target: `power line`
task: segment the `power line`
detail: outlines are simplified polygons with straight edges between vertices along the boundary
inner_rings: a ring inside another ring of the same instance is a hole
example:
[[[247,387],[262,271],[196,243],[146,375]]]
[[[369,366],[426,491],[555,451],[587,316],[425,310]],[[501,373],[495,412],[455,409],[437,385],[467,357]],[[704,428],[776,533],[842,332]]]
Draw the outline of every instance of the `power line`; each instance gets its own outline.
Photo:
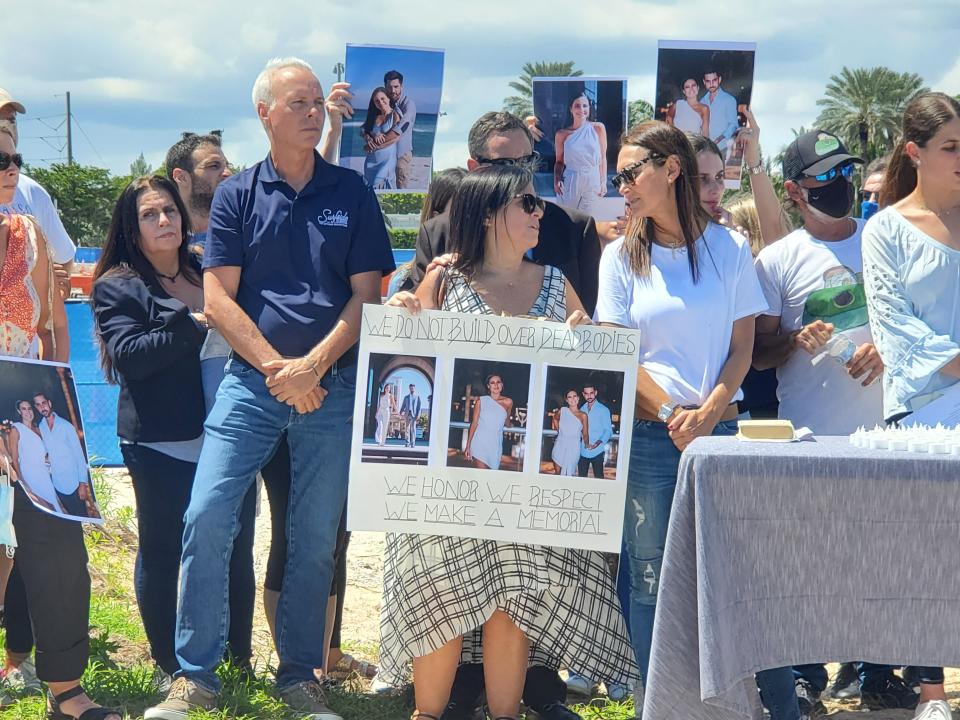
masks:
[[[94,145],[80,123],[75,112],[72,114],[72,118],[83,136],[103,165],[106,166],[106,161]]]

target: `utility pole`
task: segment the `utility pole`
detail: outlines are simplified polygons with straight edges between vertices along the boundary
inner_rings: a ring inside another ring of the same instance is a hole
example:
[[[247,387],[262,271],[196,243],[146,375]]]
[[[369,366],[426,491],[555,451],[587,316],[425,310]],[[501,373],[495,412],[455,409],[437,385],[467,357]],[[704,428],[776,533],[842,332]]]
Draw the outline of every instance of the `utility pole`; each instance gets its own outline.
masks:
[[[73,165],[72,137],[72,122],[71,105],[70,92],[66,91],[66,139],[67,161],[68,165]]]
[[[334,67],[332,72],[337,75],[337,83],[342,82],[343,75],[344,71],[344,66],[342,62],[337,62]]]

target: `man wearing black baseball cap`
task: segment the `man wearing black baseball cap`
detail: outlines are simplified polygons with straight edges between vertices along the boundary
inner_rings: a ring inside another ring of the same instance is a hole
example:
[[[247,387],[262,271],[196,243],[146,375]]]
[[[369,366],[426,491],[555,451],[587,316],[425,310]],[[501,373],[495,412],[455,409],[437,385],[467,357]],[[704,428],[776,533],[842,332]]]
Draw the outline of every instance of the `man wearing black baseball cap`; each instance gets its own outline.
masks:
[[[797,137],[783,153],[784,192],[803,220],[803,227],[763,249],[756,259],[757,270],[769,308],[766,314],[757,317],[753,364],[759,369],[777,368],[779,416],[820,435],[842,435],[883,422],[882,390],[878,381],[884,366],[873,343],[867,316],[862,273],[861,232],[865,222],[848,216],[854,203],[853,166],[863,161],[849,153],[837,135],[814,129]],[[918,697],[887,667],[859,663],[861,705],[871,709],[916,707]],[[796,694],[802,717],[823,711],[820,696],[827,684],[827,671],[822,664],[795,666]]]

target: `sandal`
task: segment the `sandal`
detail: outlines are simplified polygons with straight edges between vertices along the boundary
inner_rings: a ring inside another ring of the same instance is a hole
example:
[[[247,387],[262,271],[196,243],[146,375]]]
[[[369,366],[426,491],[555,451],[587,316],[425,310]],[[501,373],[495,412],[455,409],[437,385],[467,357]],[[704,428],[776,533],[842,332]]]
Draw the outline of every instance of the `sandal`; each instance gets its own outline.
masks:
[[[47,693],[49,704],[47,715],[47,720],[104,720],[112,715],[122,718],[124,714],[117,710],[104,707],[92,707],[84,711],[78,716],[69,715],[60,709],[60,704],[71,699],[87,694],[82,685],[78,685],[58,695],[54,696],[51,692]]]
[[[369,662],[355,659],[352,655],[344,654],[333,668],[327,673],[327,677],[340,682],[357,673],[362,678],[369,680],[375,677],[378,669],[377,666]]]

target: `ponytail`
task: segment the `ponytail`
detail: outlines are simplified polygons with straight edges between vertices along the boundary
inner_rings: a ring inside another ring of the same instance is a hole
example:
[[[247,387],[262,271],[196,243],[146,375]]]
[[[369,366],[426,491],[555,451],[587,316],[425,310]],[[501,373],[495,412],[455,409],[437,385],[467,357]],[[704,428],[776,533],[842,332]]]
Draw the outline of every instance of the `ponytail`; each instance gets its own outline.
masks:
[[[882,185],[879,195],[879,204],[881,208],[894,204],[911,193],[917,185],[917,172],[912,160],[906,153],[905,146],[907,141],[901,137],[891,154],[890,162],[885,171]]]

